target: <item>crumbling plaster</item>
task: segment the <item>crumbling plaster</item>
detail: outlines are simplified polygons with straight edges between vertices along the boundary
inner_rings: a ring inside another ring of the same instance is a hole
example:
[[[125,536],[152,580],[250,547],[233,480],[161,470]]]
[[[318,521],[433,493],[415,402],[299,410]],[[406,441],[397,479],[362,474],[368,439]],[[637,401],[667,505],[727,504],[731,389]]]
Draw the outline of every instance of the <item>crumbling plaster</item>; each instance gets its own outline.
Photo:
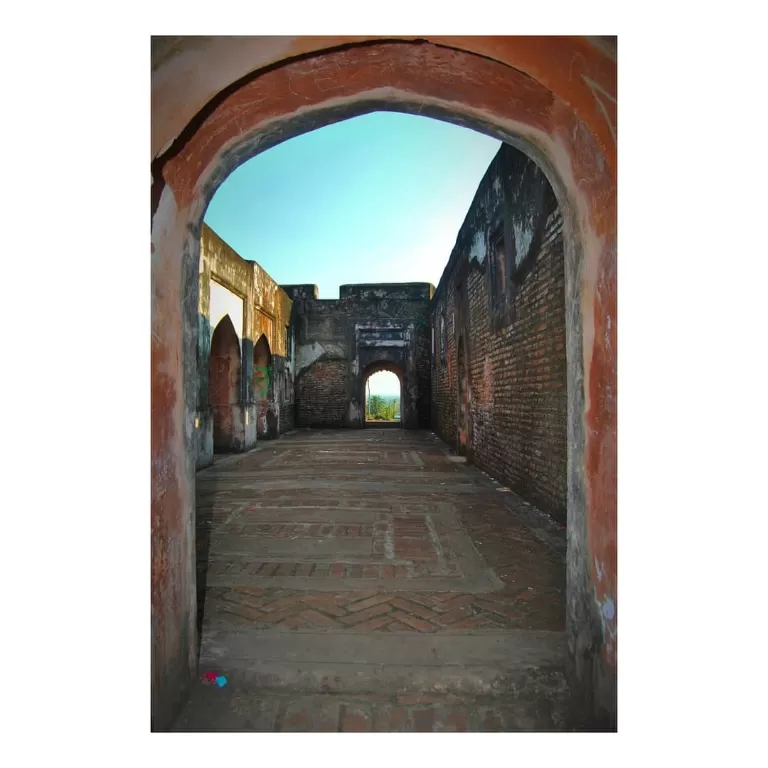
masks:
[[[194,420],[197,379],[195,322],[201,223],[207,202],[229,172],[257,152],[309,129],[376,109],[396,109],[459,122],[523,148],[544,169],[562,205],[564,222],[568,379],[568,635],[576,682],[584,697],[583,705],[600,723],[616,724],[616,45],[592,38],[432,37],[418,43],[373,41],[357,46],[348,38],[177,38],[153,47],[152,219],[152,606],[153,728],[166,728],[194,668]],[[608,597],[613,603],[612,619],[594,619]]]

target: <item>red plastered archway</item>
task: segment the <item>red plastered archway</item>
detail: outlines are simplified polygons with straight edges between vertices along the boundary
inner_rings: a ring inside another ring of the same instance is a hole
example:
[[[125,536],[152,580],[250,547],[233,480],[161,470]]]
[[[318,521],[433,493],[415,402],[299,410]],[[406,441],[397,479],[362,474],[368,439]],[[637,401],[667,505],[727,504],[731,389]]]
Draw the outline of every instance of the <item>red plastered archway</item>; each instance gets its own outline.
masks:
[[[597,717],[615,720],[616,638],[616,246],[615,61],[597,46],[579,38],[451,38],[451,48],[434,42],[376,41],[333,48],[334,41],[299,37],[299,55],[281,42],[253,39],[233,42],[229,57],[222,55],[216,38],[187,45],[181,65],[176,53],[153,66],[153,143],[163,151],[153,162],[152,258],[152,599],[153,721],[157,728],[168,722],[194,669],[194,417],[196,377],[196,313],[200,226],[208,202],[222,181],[242,162],[275,144],[322,125],[378,109],[405,111],[460,123],[513,144],[530,155],[548,175],[564,215],[567,317],[569,482],[568,499],[568,636],[577,682]],[[192,61],[203,85],[183,77]],[[167,109],[156,95],[176,92]],[[202,92],[220,88],[207,103],[200,104]],[[177,95],[186,87],[190,92],[188,103]],[[253,72],[252,62],[269,65]]]
[[[266,335],[262,334],[254,346],[253,359],[254,372],[253,377],[253,384],[254,398],[257,404],[257,434],[261,437],[268,435],[267,416],[269,394],[272,390],[271,383],[271,353]]]
[[[234,427],[232,409],[239,401],[241,367],[240,362],[240,343],[229,315],[225,315],[217,325],[212,336],[209,366],[209,402],[213,411],[214,429],[213,434],[214,450],[218,452],[227,452],[232,450],[234,438]]]

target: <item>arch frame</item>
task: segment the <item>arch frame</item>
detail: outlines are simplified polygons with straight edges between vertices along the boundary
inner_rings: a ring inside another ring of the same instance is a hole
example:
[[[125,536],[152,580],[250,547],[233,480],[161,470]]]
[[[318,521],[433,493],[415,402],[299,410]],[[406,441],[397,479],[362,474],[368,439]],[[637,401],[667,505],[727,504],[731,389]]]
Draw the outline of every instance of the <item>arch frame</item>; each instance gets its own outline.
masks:
[[[370,377],[375,374],[384,371],[392,373],[397,376],[400,387],[400,424],[403,425],[403,414],[405,410],[404,400],[407,390],[405,386],[405,379],[406,373],[404,368],[397,363],[389,360],[382,359],[374,362],[370,362],[365,366],[360,375],[361,387],[360,401],[363,405],[363,426],[366,426],[365,406],[366,400],[366,385]]]
[[[152,229],[153,335],[153,702],[153,710],[162,721],[169,706],[168,680],[183,681],[194,667],[194,471],[191,446],[196,376],[195,321],[200,227],[208,203],[223,180],[242,162],[289,138],[339,120],[382,109],[422,115],[464,125],[511,144],[532,157],[548,177],[563,213],[566,275],[566,336],[568,375],[568,510],[567,631],[575,681],[586,705],[600,722],[615,723],[616,651],[615,481],[616,477],[615,402],[616,381],[616,186],[614,157],[605,157],[604,146],[562,98],[512,67],[462,51],[450,50],[448,66],[440,69],[440,53],[427,48],[430,65],[410,72],[397,67],[382,43],[368,48],[368,62],[358,62],[345,86],[319,84],[346,50],[281,64],[229,94],[198,127],[190,141],[162,166],[163,183],[155,198]],[[243,90],[278,72],[287,96],[258,104],[259,116],[242,115]],[[170,549],[160,528],[179,530],[183,541],[174,561],[158,572],[156,560]],[[468,83],[468,74],[495,66],[498,74],[472,91],[447,86]],[[173,616],[168,609],[173,594],[182,610]],[[174,351],[182,350],[181,358],[173,361]],[[484,98],[490,92],[504,99]]]
[[[267,400],[271,383],[271,378],[269,369],[272,362],[272,354],[268,339],[265,333],[261,333],[258,339],[253,345],[253,360],[252,393],[254,401]],[[266,359],[262,361],[260,353],[266,347]],[[257,388],[256,381],[258,379],[262,382],[261,386]],[[257,366],[265,370],[257,370]],[[258,356],[259,362],[256,361]]]
[[[229,314],[225,314],[212,331],[208,362],[208,396],[207,409],[212,419],[212,453],[236,451],[240,442],[239,429],[241,422],[240,414],[243,374],[242,341],[236,330]],[[228,359],[225,403],[216,396],[215,390],[220,388],[219,376],[214,374],[213,365],[221,365],[220,350],[216,347],[218,339],[224,339]],[[236,366],[234,371],[229,370],[234,360]]]
[[[256,407],[256,426],[257,438],[277,438],[279,434],[279,408],[275,402],[275,390],[272,366],[272,351],[266,334],[262,332],[253,346],[253,372],[251,384],[251,389]],[[266,359],[261,361],[260,351],[266,349]],[[260,357],[261,362],[257,363],[257,356]],[[257,371],[257,366],[263,369]],[[255,383],[259,380],[260,386]]]

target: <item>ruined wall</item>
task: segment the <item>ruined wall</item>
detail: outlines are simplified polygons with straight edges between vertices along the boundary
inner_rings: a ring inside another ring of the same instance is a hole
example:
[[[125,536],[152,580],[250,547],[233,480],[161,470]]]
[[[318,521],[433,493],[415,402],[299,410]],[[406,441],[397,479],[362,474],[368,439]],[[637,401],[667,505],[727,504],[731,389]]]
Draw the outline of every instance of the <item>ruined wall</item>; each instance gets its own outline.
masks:
[[[279,435],[295,429],[295,397],[294,376],[295,366],[294,351],[295,347],[294,330],[291,323],[284,330],[283,354],[272,354],[272,381],[274,388],[274,400],[277,405],[277,411],[279,422]],[[292,313],[292,302],[283,290],[278,294],[281,304],[281,316],[290,320]]]
[[[293,427],[293,381],[292,360],[288,357],[290,336],[291,300],[258,264],[243,259],[208,226],[202,225],[199,279],[197,366],[198,370],[197,410],[195,422],[197,452],[196,465],[198,469],[212,464],[214,447],[213,433],[216,428],[216,415],[210,399],[211,338],[216,327],[225,315],[229,315],[240,341],[241,362],[237,402],[231,405],[232,439],[228,450],[243,451],[254,447],[258,438],[273,438]],[[254,346],[262,336],[267,340],[269,364],[264,365]]]
[[[364,374],[377,364],[387,364],[399,370],[403,381],[401,411],[403,427],[421,429],[430,425],[430,396],[429,355],[430,349],[429,302],[435,288],[427,283],[341,285],[339,300],[319,300],[315,285],[282,286],[294,302],[294,326],[296,338],[296,370],[297,427],[362,427],[364,423]]]
[[[561,214],[547,180],[531,159],[505,144],[492,162],[476,193],[432,302],[431,323],[436,337],[433,365],[433,428],[445,441],[528,500],[561,521],[565,521],[567,497],[567,412],[565,330],[565,279]],[[466,357],[465,387],[466,415],[462,412],[459,393],[458,347],[461,340]]]
[[[212,464],[214,450],[246,451],[255,446],[258,437],[274,437],[296,427],[362,427],[364,423],[364,374],[381,364],[397,370],[403,382],[401,409],[403,427],[416,428],[430,426],[430,350],[429,303],[435,288],[427,283],[356,285],[341,286],[339,300],[318,300],[316,285],[278,286],[258,264],[244,260],[206,225],[202,227],[199,285],[198,340],[198,404],[195,422],[198,468]],[[221,405],[210,402],[211,339],[217,323],[232,321],[239,339],[241,355],[239,398],[225,417],[233,437],[226,446],[212,435],[220,435]]]
[[[583,709],[616,730],[617,596],[616,542],[617,306],[617,76],[615,40],[610,53],[590,39],[573,36],[527,37],[427,37],[414,42],[369,41],[367,45],[351,46],[349,38],[305,37],[168,38],[174,55],[152,56],[152,147],[151,334],[152,730],[167,730],[196,672],[195,621],[194,467],[195,435],[190,428],[196,408],[198,378],[194,296],[198,272],[200,214],[219,185],[238,164],[280,141],[371,109],[371,93],[382,94],[377,108],[397,109],[452,120],[521,144],[547,166],[565,206],[569,429],[569,475],[567,629],[569,652]]]
[[[345,360],[336,359],[318,361],[311,367],[311,375],[299,376],[296,389],[296,394],[299,426],[324,427],[337,427],[345,424],[348,412],[347,393],[347,385],[349,373],[349,363]]]

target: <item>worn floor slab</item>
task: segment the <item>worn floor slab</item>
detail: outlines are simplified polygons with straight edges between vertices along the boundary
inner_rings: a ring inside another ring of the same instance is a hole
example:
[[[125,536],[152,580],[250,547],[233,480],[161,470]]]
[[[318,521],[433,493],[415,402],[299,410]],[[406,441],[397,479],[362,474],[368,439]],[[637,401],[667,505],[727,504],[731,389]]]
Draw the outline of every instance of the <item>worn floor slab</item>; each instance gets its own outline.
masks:
[[[545,696],[525,697],[511,695],[468,698],[454,695],[405,695],[395,696],[340,694],[315,694],[301,695],[258,691],[233,685],[221,689],[211,686],[196,688],[192,701],[173,729],[178,732],[488,732],[553,732],[567,730],[569,726],[560,709]]]
[[[196,690],[178,728],[195,729],[196,708],[208,709],[237,691],[241,715],[206,715],[219,729],[292,730],[304,723],[308,730],[343,730],[352,722],[369,731],[387,720],[375,707],[400,711],[399,696],[462,696],[461,702],[435,700],[418,719],[441,731],[440,706],[456,713],[490,695],[505,698],[507,709],[525,706],[514,723],[498,714],[499,730],[528,730],[560,728],[567,695],[564,676],[565,529],[473,467],[457,460],[431,432],[368,429],[301,431],[272,442],[262,441],[256,451],[226,458],[197,475],[197,532],[201,644],[200,669],[227,673],[233,688]],[[290,706],[291,696],[331,707],[317,724],[311,711]],[[413,712],[404,710],[402,729],[417,729]],[[455,716],[470,730],[481,730],[483,721]],[[376,706],[358,697],[374,694],[384,697]]]

